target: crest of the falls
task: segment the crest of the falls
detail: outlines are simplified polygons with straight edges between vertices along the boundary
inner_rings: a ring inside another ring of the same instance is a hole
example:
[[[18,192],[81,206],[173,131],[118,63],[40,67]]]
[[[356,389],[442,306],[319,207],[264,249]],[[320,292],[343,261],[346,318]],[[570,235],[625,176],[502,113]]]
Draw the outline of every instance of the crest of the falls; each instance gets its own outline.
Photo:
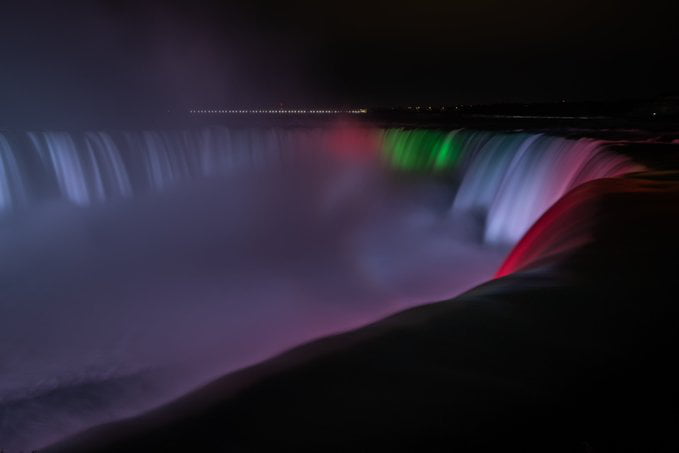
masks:
[[[290,164],[301,155],[320,154],[339,147],[345,150],[353,146],[381,148],[385,163],[397,170],[448,174],[458,187],[450,213],[477,216],[483,224],[482,239],[489,244],[508,245],[515,243],[549,206],[574,187],[592,179],[617,176],[638,168],[625,158],[605,151],[606,142],[584,138],[571,139],[540,134],[486,132],[466,130],[442,131],[419,129],[388,129],[383,131],[364,128],[350,134],[321,129],[233,129],[216,127],[192,130],[119,132],[34,132],[0,135],[0,214],[27,207],[40,200],[59,198],[83,206],[131,197],[151,191],[163,190],[180,183],[225,172],[265,166]]]
[[[606,151],[606,142],[584,138],[578,139],[569,139],[538,134],[504,134],[482,133],[491,136],[481,147],[469,151],[458,193],[452,207],[453,213],[476,211],[485,218],[483,236],[485,242],[491,244],[515,244],[547,209],[570,190],[581,184],[594,179],[615,177],[641,168],[626,158]]]
[[[613,177],[641,169],[626,158],[607,151],[605,141],[584,138],[572,139],[533,133],[509,133],[465,130],[445,131],[392,129],[385,132],[383,146],[389,163],[399,170],[420,171],[449,174],[458,187],[451,209],[451,216],[469,215],[478,217],[483,229],[481,236],[486,244],[513,245],[547,209],[570,190],[583,183],[595,179]]]
[[[46,131],[0,135],[0,210],[5,212],[23,208],[42,199],[59,198],[84,206],[137,195],[152,190],[162,190],[181,182],[232,169],[275,163],[286,148],[298,150],[308,147],[310,141],[318,140],[318,133],[313,131],[298,132],[291,130],[268,131],[234,130],[223,128],[207,128],[193,131],[158,131],[114,132],[95,131],[79,133]]]

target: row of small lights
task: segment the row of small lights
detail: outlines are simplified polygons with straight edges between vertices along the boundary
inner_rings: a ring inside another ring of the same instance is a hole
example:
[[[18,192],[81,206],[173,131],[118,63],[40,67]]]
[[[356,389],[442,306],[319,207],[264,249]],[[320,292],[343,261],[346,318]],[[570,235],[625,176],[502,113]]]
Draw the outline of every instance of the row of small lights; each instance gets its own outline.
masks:
[[[276,110],[190,110],[189,113],[194,114],[269,114],[366,114],[368,109],[342,110],[288,110],[278,109]]]

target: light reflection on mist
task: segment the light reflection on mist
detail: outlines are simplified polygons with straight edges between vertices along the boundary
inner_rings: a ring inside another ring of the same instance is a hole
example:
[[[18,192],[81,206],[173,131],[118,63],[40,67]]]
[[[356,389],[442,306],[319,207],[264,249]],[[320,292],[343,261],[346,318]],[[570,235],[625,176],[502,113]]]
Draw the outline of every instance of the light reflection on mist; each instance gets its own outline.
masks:
[[[471,131],[379,130],[345,123],[320,129],[153,131],[115,135],[107,133],[31,133],[23,141],[15,134],[0,143],[5,209],[0,217],[0,366],[0,445],[6,448],[36,448],[95,424],[135,414],[173,399],[211,379],[312,339],[360,326],[410,306],[449,298],[493,276],[508,249],[563,195],[591,179],[615,177],[641,168],[627,159],[606,151],[607,142],[585,139],[574,140],[538,134]]]
[[[408,306],[450,297],[489,278],[500,264],[504,253],[484,248],[475,238],[475,224],[451,218],[447,211],[453,195],[449,185],[416,179],[404,181],[387,172],[378,161],[371,144],[346,131],[338,131],[326,144],[328,152],[305,155],[293,165],[254,166],[238,171],[179,183],[165,191],[83,208],[64,201],[45,201],[0,223],[0,284],[2,311],[0,322],[0,353],[3,378],[0,382],[0,445],[6,448],[36,448],[88,426],[140,412],[175,397],[208,380],[316,337],[362,325]]]

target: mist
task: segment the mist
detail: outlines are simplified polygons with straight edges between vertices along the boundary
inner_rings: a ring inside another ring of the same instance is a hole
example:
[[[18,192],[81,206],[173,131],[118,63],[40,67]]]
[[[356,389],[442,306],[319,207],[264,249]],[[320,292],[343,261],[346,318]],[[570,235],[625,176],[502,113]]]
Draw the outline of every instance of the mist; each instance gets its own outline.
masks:
[[[356,149],[357,142],[336,140],[330,149],[298,155],[295,161],[243,167],[187,181],[177,181],[167,189],[85,207],[63,199],[47,199],[0,218],[0,278],[2,318],[0,322],[0,353],[3,379],[0,383],[0,438],[4,447],[38,448],[92,425],[140,413],[172,399],[220,375],[260,361],[308,340],[360,326],[413,305],[449,298],[493,276],[507,249],[483,245],[474,219],[448,213],[455,187],[432,179],[398,176],[384,166],[375,149]]]

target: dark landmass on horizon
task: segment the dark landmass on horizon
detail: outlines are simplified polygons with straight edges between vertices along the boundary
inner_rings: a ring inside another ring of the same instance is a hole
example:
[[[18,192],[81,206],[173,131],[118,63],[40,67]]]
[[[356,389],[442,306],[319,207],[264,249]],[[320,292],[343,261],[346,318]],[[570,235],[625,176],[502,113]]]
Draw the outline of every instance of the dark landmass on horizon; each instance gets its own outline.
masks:
[[[172,109],[130,112],[126,115],[98,112],[86,120],[74,120],[68,117],[39,119],[39,115],[30,119],[19,116],[0,117],[0,130],[23,129],[55,129],[176,128],[217,125],[255,126],[282,125],[302,125],[306,123],[335,121],[342,118],[383,126],[449,127],[463,127],[483,129],[545,129],[556,130],[574,128],[588,129],[594,132],[604,129],[634,129],[640,131],[663,131],[671,135],[679,125],[679,94],[667,94],[648,99],[634,99],[615,101],[592,101],[572,102],[565,100],[555,102],[519,103],[463,104],[444,106],[416,105],[408,106],[313,106],[303,105],[247,106],[235,105],[221,106],[209,105],[195,107],[206,110],[243,109],[281,110],[338,108],[343,109],[365,109],[367,113],[358,115],[330,114],[263,114],[193,113],[189,110]]]

